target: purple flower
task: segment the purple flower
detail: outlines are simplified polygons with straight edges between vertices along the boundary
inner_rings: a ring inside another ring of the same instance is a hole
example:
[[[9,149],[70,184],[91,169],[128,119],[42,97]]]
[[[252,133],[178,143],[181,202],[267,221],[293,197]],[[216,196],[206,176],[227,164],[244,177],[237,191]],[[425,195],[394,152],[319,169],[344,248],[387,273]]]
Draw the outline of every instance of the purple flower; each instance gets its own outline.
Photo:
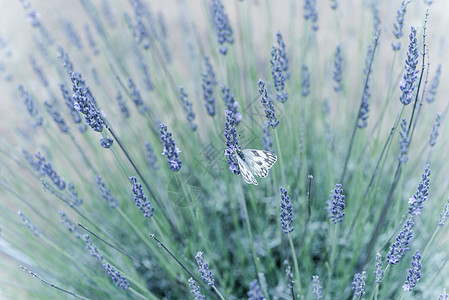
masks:
[[[443,226],[449,217],[449,198],[448,198],[445,205],[444,209],[442,213],[440,213],[440,215],[438,223],[439,226]]]
[[[264,150],[271,152],[273,152],[273,144],[272,137],[268,124],[265,124],[263,127],[263,136],[262,134],[263,142],[263,146]]]
[[[119,270],[115,270],[108,262],[107,264],[103,264],[103,266],[108,273],[109,277],[110,276],[117,286],[124,290],[128,289],[130,285],[129,284],[124,276],[121,275]]]
[[[180,151],[179,149],[172,138],[172,133],[167,131],[167,126],[162,123],[160,125],[160,137],[163,144],[163,155],[166,156],[167,161],[169,164],[170,169],[175,172],[178,172],[181,168],[181,160],[179,159],[179,155]]]
[[[76,224],[74,223],[68,218],[63,210],[59,210],[58,212],[61,218],[61,222],[66,228],[70,233],[74,233],[76,238],[80,238],[81,237],[81,233]]]
[[[421,212],[422,207],[423,209],[423,204],[427,199],[429,187],[431,170],[429,165],[427,165],[420,181],[416,192],[408,201],[409,205],[408,211],[409,213],[415,215],[419,215]]]
[[[200,289],[200,287],[196,285],[195,279],[194,281],[193,278],[190,278],[188,281],[191,289],[191,293],[195,296],[195,300],[205,300],[205,296],[201,294]]]
[[[202,280],[210,286],[213,286],[215,281],[213,277],[212,278],[212,273],[209,269],[209,266],[207,262],[205,262],[202,256],[204,254],[200,251],[196,254],[195,258],[198,265]]]
[[[271,71],[273,79],[274,86],[277,92],[276,95],[276,99],[284,104],[288,98],[288,94],[284,91],[285,87],[285,79],[286,81],[285,73],[283,69],[282,61],[280,55],[281,50],[274,45],[272,47],[270,64],[271,62]]]
[[[51,116],[61,132],[65,133],[69,132],[69,129],[64,120],[61,116],[58,110],[52,105],[49,102],[45,101],[44,103],[46,110]]]
[[[398,264],[400,260],[405,253],[405,252],[409,250],[408,246],[411,238],[413,237],[413,229],[414,225],[413,216],[411,215],[407,221],[403,228],[396,238],[394,243],[391,245],[390,250],[387,255],[387,262],[394,265]]]
[[[97,175],[96,178],[97,185],[100,190],[102,194],[102,197],[108,202],[110,207],[113,208],[117,207],[119,203],[118,204],[118,200],[114,197],[112,195],[110,191],[105,185],[100,175]]]
[[[401,8],[397,11],[396,23],[394,23],[394,28],[393,33],[397,40],[398,39],[403,36],[403,32],[402,31],[404,23],[404,18],[406,11],[406,7],[410,0],[403,0],[401,4]],[[398,40],[396,43],[392,43],[392,47],[394,51],[397,51],[401,49],[401,44]]]
[[[446,293],[446,289],[443,289],[443,291],[440,295],[438,299],[439,300],[449,300],[449,294]]]
[[[238,125],[242,118],[242,116],[238,110],[239,105],[234,96],[230,91],[230,89],[223,83],[221,86],[221,91],[223,96],[223,100],[225,104],[226,109],[231,111],[233,113],[235,120],[236,125]]]
[[[123,99],[121,92],[118,90],[117,89],[116,98],[116,99],[118,103],[120,111],[122,115],[125,119],[129,118],[130,114],[128,107]]]
[[[317,25],[318,20],[318,16],[316,8],[316,0],[305,0],[304,3],[304,17],[306,20],[310,20],[312,23],[312,29],[315,31],[319,30],[318,29],[318,23]]]
[[[220,54],[226,55],[228,48],[224,43],[233,44],[234,40],[233,35],[233,31],[230,25],[228,17],[224,10],[223,4],[222,4],[221,0],[212,0],[211,8],[211,12],[212,20],[214,24],[217,36],[217,40],[220,45],[219,50]]]
[[[39,237],[41,233],[41,232],[38,227],[37,227],[27,218],[23,212],[19,210],[18,213],[19,216],[26,227],[32,232],[33,232],[34,236]]]
[[[441,65],[439,65],[435,74],[433,78],[432,83],[429,89],[428,94],[426,98],[427,102],[430,103],[434,102],[437,91],[439,85],[439,81],[441,73]]]
[[[250,289],[247,294],[248,296],[248,300],[263,300],[265,299],[263,295],[260,287],[256,279],[254,279],[250,284]]]
[[[410,291],[414,288],[421,277],[421,267],[422,269],[421,262],[421,256],[418,250],[413,256],[410,269],[409,268],[409,273],[403,286],[401,287],[406,291]]]
[[[204,58],[206,70],[202,74],[202,85],[203,95],[205,102],[205,106],[207,111],[209,115],[214,116],[216,112],[215,109],[215,105],[214,88],[217,84],[214,71],[208,56],[205,56]]]
[[[432,134],[431,132],[429,143],[430,147],[431,147],[435,146],[436,142],[437,139],[439,134],[440,120],[441,116],[440,113],[437,113],[435,121],[433,125]]]
[[[321,300],[323,296],[323,291],[321,283],[319,279],[319,276],[314,275],[313,278],[313,293],[315,297],[316,300]]]
[[[39,114],[35,101],[30,95],[24,88],[21,84],[18,87],[18,88],[20,95],[24,102],[26,108],[29,114],[34,120],[35,124],[32,124],[32,127],[36,127],[41,126],[43,122],[43,118]]]
[[[403,79],[400,84],[400,88],[402,92],[400,100],[403,105],[408,105],[413,99],[413,92],[415,88],[415,84],[417,77],[418,72],[417,67],[419,54],[418,49],[418,44],[416,34],[417,33],[416,28],[412,26],[411,28],[411,32],[409,36],[410,41],[409,48],[407,54],[407,58],[405,64],[405,72],[403,76]]]
[[[405,163],[408,161],[408,156],[407,156],[409,144],[410,142],[408,135],[409,130],[408,129],[407,125],[406,118],[403,118],[401,122],[401,126],[400,137],[401,135],[400,144],[400,154],[398,158],[400,162]]]
[[[289,197],[285,188],[281,187],[280,190],[281,195],[280,210],[281,208],[280,216],[280,220],[283,231],[287,234],[291,233],[294,229],[292,225],[293,218],[292,209],[292,205],[290,201]]]
[[[259,92],[261,96],[261,102],[265,109],[265,114],[268,120],[268,125],[272,127],[274,129],[279,124],[279,120],[277,118],[275,114],[275,109],[272,101],[268,94],[265,84],[266,83],[259,79],[258,84],[259,88]]]
[[[342,90],[343,88],[343,83],[342,85],[343,79],[343,57],[342,53],[341,48],[340,46],[337,46],[335,51],[334,58],[333,78],[335,82],[334,89],[337,92]]]
[[[57,188],[61,191],[65,189],[66,185],[64,178],[60,177],[57,173],[52,167],[50,163],[46,161],[45,157],[39,152],[35,154],[41,175],[41,176],[46,175],[50,178]]]
[[[304,63],[303,62],[301,69],[301,93],[303,97],[307,97],[310,93],[310,88],[311,84],[310,73],[306,64]]]
[[[157,162],[157,158],[152,147],[151,146],[149,142],[145,142],[146,157],[148,162],[153,170],[155,170],[159,169],[159,166]]]
[[[186,114],[186,118],[189,123],[191,131],[195,131],[197,129],[197,125],[193,122],[195,118],[195,115],[192,108],[192,104],[188,99],[188,95],[187,93],[182,86],[179,86],[178,89],[180,93],[181,97],[181,100],[183,104],[183,108]]]
[[[62,83],[59,86],[63,97],[65,101],[65,103],[69,109],[70,110],[70,114],[74,123],[77,124],[81,123],[82,121],[79,111],[76,110],[74,106],[74,100],[72,96]]]
[[[129,177],[129,179],[132,185],[132,191],[134,194],[134,200],[136,204],[137,207],[144,213],[144,217],[148,217],[149,218],[153,216],[154,211],[154,207],[152,207],[150,201],[147,200],[142,188],[142,184],[138,183],[136,177],[132,176],[133,177]]]
[[[345,214],[344,210],[345,208],[345,195],[343,195],[343,191],[342,186],[341,184],[336,184],[335,189],[333,189],[329,197],[329,200],[327,201],[327,205],[326,209],[328,214],[328,218],[331,218],[334,224],[336,224],[343,221],[343,218]]]
[[[67,187],[71,200],[69,203],[70,206],[79,206],[81,205],[83,201],[82,198],[79,197],[77,191],[76,193],[75,188],[72,182],[68,182]]]
[[[291,76],[290,75],[288,71],[289,64],[288,63],[288,59],[286,51],[286,46],[283,40],[283,39],[282,35],[279,30],[277,33],[277,46],[279,58],[279,61],[281,65],[286,79],[287,79]]]
[[[92,256],[99,261],[103,260],[103,256],[99,251],[98,249],[92,242],[89,235],[84,233],[83,238],[86,244],[86,249],[90,254]]]
[[[232,111],[226,110],[226,115],[225,130],[224,132],[226,140],[226,149],[224,155],[228,158],[227,161],[229,165],[229,169],[235,174],[240,174],[240,171],[239,167],[238,162],[235,156],[235,153],[240,151],[241,149],[238,142],[235,126],[235,119]]]
[[[128,78],[128,86],[131,91],[132,95],[132,99],[138,111],[142,114],[146,112],[148,108],[144,105],[140,92],[137,88],[134,82],[131,78]]]
[[[45,87],[48,87],[48,81],[41,67],[37,64],[36,60],[33,55],[30,54],[29,59],[30,62],[32,66],[33,70],[42,83]]]
[[[378,252],[376,255],[376,262],[375,269],[373,273],[374,273],[376,279],[375,280],[376,283],[381,283],[384,272],[382,269],[382,257],[380,253]]]
[[[112,138],[108,137],[104,138],[101,138],[100,140],[100,144],[103,148],[107,149],[111,147],[113,143],[114,140]]]
[[[364,270],[362,273],[358,273],[354,275],[354,279],[352,285],[352,291],[353,291],[355,296],[363,296],[365,293],[364,287],[365,288],[366,273]]]

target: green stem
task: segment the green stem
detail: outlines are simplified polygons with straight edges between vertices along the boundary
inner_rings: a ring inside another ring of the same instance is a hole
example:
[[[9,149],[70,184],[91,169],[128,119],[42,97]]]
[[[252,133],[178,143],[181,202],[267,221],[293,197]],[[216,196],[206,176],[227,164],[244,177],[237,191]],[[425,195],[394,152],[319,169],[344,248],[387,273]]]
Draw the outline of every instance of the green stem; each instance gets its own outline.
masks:
[[[292,238],[290,233],[289,232],[288,237],[291,250],[291,253],[293,260],[296,276],[296,280],[295,280],[297,288],[297,293],[300,294],[301,294],[301,287],[299,271],[299,267],[297,259],[293,242]]]
[[[279,140],[278,134],[276,130],[274,130],[274,132],[276,143],[278,155],[280,161],[281,175],[282,180],[282,184],[286,185],[285,175],[284,173],[284,169],[283,158],[280,145]]]

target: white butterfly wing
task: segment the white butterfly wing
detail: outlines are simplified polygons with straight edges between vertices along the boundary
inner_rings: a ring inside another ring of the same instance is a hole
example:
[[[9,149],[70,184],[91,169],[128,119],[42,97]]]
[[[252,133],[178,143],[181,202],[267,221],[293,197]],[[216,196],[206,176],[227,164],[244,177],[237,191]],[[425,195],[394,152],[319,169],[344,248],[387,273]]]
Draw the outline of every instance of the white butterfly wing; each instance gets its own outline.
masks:
[[[241,173],[243,178],[246,183],[251,184],[258,185],[258,183],[256,179],[254,177],[251,171],[252,171],[250,166],[237,155],[236,156],[239,165],[240,173]]]
[[[255,175],[259,177],[264,178],[268,176],[268,171],[274,164],[277,160],[277,156],[270,152],[262,150],[250,149],[243,149],[242,153],[245,159],[245,161],[249,167],[251,172]]]

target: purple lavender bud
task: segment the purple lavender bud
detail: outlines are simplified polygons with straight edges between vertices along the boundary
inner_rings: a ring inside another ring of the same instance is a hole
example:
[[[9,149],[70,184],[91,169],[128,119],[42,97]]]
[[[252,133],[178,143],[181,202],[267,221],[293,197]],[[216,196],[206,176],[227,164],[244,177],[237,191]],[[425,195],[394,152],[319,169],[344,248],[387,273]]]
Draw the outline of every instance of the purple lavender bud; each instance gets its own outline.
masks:
[[[29,153],[26,149],[22,148],[22,153],[23,153],[26,160],[34,170],[39,171],[41,170],[41,166],[39,162],[40,161],[36,161],[31,153]]]
[[[230,91],[230,89],[223,83],[221,86],[221,91],[223,95],[223,100],[225,104],[226,109],[232,111],[233,114],[235,118],[235,122],[237,126],[238,125],[242,118],[242,116],[238,110],[239,105],[234,96]]]
[[[401,8],[397,11],[396,23],[394,23],[394,28],[393,33],[397,40],[404,35],[402,31],[404,23],[404,18],[406,11],[406,7],[410,0],[403,0],[401,4]],[[399,41],[395,41],[397,42],[392,44],[393,51],[397,51],[401,49],[401,44]]]
[[[181,97],[181,100],[183,104],[183,108],[186,114],[186,118],[189,123],[191,131],[195,131],[197,129],[197,125],[193,122],[195,118],[195,115],[192,108],[192,104],[188,99],[188,95],[187,93],[182,86],[179,86],[178,89],[180,93]]]
[[[218,84],[215,78],[215,74],[213,68],[211,64],[208,56],[204,56],[206,70],[202,73],[202,85],[203,95],[205,102],[205,106],[207,111],[209,115],[214,116],[216,112],[215,108],[214,87]]]
[[[323,296],[323,291],[321,283],[319,279],[319,276],[314,275],[313,278],[313,293],[315,297],[316,300],[321,300]]]
[[[403,228],[396,238],[394,243],[391,245],[390,250],[387,255],[387,262],[394,265],[398,264],[400,260],[405,253],[405,252],[409,250],[408,246],[411,238],[413,237],[413,229],[414,225],[413,216],[412,214],[407,221]]]
[[[99,261],[103,260],[103,256],[99,251],[97,247],[95,246],[91,240],[89,235],[84,233],[83,238],[86,244],[86,249],[90,254],[92,256],[97,260]]]
[[[407,155],[410,141],[408,135],[408,129],[407,125],[406,118],[403,118],[401,122],[401,126],[400,137],[401,135],[400,144],[400,154],[398,158],[400,162],[405,163],[409,160]]]
[[[336,184],[335,189],[332,190],[328,200],[326,209],[328,214],[328,218],[331,218],[334,224],[336,224],[343,221],[343,218],[345,214],[344,210],[345,208],[345,195],[343,195],[343,191],[342,186],[341,184]]]
[[[158,170],[159,168],[159,166],[157,162],[157,158],[149,142],[145,142],[146,158],[149,164],[153,170]]]
[[[334,56],[334,62],[333,67],[334,65],[333,72],[333,78],[335,82],[334,89],[337,92],[342,90],[343,88],[343,57],[341,49],[341,47],[337,45],[336,50]]]
[[[81,205],[83,201],[78,195],[78,194],[75,190],[74,186],[72,182],[68,182],[67,187],[71,200],[69,203],[71,207],[76,207]]]
[[[368,82],[365,87],[363,92],[361,105],[357,121],[357,127],[361,129],[366,128],[367,126],[367,121],[369,110],[369,98],[371,97],[370,90],[370,86]]]
[[[45,101],[44,104],[47,112],[50,114],[54,121],[57,125],[61,132],[66,133],[70,132],[69,131],[69,129],[64,120],[61,116],[58,110],[52,106],[49,102]]]
[[[290,76],[290,74],[288,71],[289,64],[288,63],[288,59],[286,51],[286,46],[283,40],[283,37],[279,30],[277,33],[277,46],[279,58],[280,64],[281,62],[282,69],[287,80]]]
[[[39,237],[41,233],[41,232],[38,227],[37,227],[27,218],[23,212],[19,210],[18,213],[19,216],[24,224],[34,235],[34,236]]]
[[[24,102],[26,108],[30,116],[34,119],[35,123],[31,127],[36,127],[41,126],[43,122],[43,118],[39,114],[35,101],[30,95],[24,88],[21,84],[19,84],[18,89],[20,95]]]
[[[74,107],[74,100],[69,92],[62,83],[59,86],[63,97],[65,101],[65,103],[69,109],[72,117],[73,122],[77,124],[80,123],[81,123],[82,120],[80,114]]]
[[[60,45],[58,45],[57,48],[57,56],[60,61],[61,61],[64,68],[67,74],[67,75],[71,76],[71,75],[73,72],[73,64],[70,59],[68,55]]]
[[[179,155],[180,151],[179,149],[172,138],[172,133],[167,131],[167,126],[162,123],[160,125],[160,137],[163,144],[163,155],[166,156],[167,162],[169,163],[171,171],[178,172],[181,168],[181,160],[179,159]]]
[[[124,290],[128,289],[130,285],[129,284],[124,276],[121,275],[119,270],[115,270],[108,262],[107,264],[103,264],[103,266],[108,273],[108,274],[112,279],[117,286]]]
[[[250,289],[247,294],[248,296],[248,300],[265,300],[260,287],[257,280],[255,278],[250,284]]]
[[[272,100],[268,95],[268,93],[264,82],[260,79],[259,79],[258,83],[259,89],[259,93],[261,96],[261,102],[263,106],[265,109],[265,114],[268,120],[268,125],[272,127],[274,129],[279,124],[279,120],[277,118],[275,114],[275,109]]]
[[[302,64],[301,73],[301,92],[303,97],[307,97],[310,93],[310,88],[311,84],[310,73],[306,64],[304,63]]]
[[[205,300],[205,296],[201,294],[200,289],[200,287],[196,285],[195,279],[194,281],[193,278],[190,278],[188,281],[191,289],[191,293],[195,296],[195,300]]]
[[[354,279],[352,285],[352,291],[353,291],[355,296],[363,296],[365,293],[364,287],[365,288],[366,273],[364,270],[362,273],[358,273],[354,275]]]
[[[202,280],[210,286],[213,286],[215,281],[213,277],[212,278],[212,273],[209,269],[209,266],[207,262],[205,262],[202,256],[204,254],[200,251],[196,254],[195,258],[198,265]]]
[[[263,142],[263,146],[264,150],[271,152],[273,152],[273,145],[272,136],[268,124],[265,124],[263,127],[263,136],[262,134]]]
[[[374,273],[376,279],[375,280],[376,283],[381,283],[384,272],[382,269],[382,257],[380,253],[378,252],[376,255],[376,262],[375,269],[373,273]]]
[[[316,0],[305,0],[304,3],[304,17],[306,20],[310,20],[312,23],[312,29],[315,31],[319,30],[318,29],[318,23],[317,25],[318,20],[318,16],[316,8]]]
[[[132,95],[132,99],[138,111],[142,114],[146,112],[148,108],[144,105],[141,95],[134,82],[131,78],[128,78],[128,86],[131,91]]]
[[[114,140],[112,138],[108,137],[104,138],[101,138],[100,140],[100,144],[103,148],[107,149],[111,147],[113,143]]]
[[[233,31],[229,22],[228,17],[224,10],[223,4],[222,4],[221,0],[212,0],[211,7],[211,12],[212,20],[214,24],[217,36],[217,40],[220,45],[219,52],[223,55],[227,55],[228,47],[224,44],[233,44],[234,40],[233,35]]]
[[[426,98],[427,102],[430,103],[434,102],[439,84],[439,81],[441,73],[441,65],[439,65],[435,74],[433,78],[432,83],[428,92],[428,94]]]
[[[280,220],[283,231],[287,234],[291,233],[294,229],[292,225],[293,217],[292,209],[292,205],[290,202],[289,195],[288,197],[287,190],[283,187],[281,187],[280,190],[281,195],[280,210],[281,210],[280,215]]]
[[[84,27],[85,33],[88,43],[90,47],[93,52],[94,55],[99,55],[100,52],[98,48],[95,40],[90,30],[90,28],[88,24],[85,24]]]
[[[430,147],[431,147],[435,146],[437,138],[438,138],[439,132],[440,122],[441,117],[440,113],[437,113],[435,121],[433,125],[432,134],[431,132],[429,143]]]
[[[133,177],[129,177],[129,179],[132,185],[132,191],[134,194],[134,200],[136,204],[136,205],[144,214],[144,216],[149,218],[153,216],[154,211],[154,207],[151,206],[150,201],[147,200],[142,188],[142,184],[138,183],[136,177],[132,176]]]
[[[68,218],[63,210],[59,210],[58,212],[61,218],[61,222],[66,228],[70,233],[74,233],[76,238],[80,238],[81,237],[81,233],[76,224],[74,223]]]
[[[280,55],[280,50],[274,44],[272,47],[270,64],[271,62],[271,71],[273,79],[274,86],[277,92],[276,95],[276,99],[284,104],[288,98],[288,94],[284,91],[285,87],[285,82],[286,78],[285,77],[281,60]]]
[[[46,161],[45,157],[38,152],[35,155],[38,164],[40,168],[41,177],[42,176],[47,175],[52,181],[59,190],[64,190],[66,185],[65,180],[57,174],[55,170],[52,167],[50,163]]]
[[[231,110],[226,110],[226,117],[225,128],[224,132],[226,140],[226,149],[224,155],[228,158],[227,161],[229,165],[229,169],[235,174],[240,174],[240,170],[239,167],[238,162],[235,156],[235,153],[241,151],[238,141],[235,126],[235,119],[233,114]]]
[[[100,175],[97,175],[96,178],[97,185],[102,194],[102,197],[108,202],[110,207],[113,208],[117,207],[119,203],[118,204],[118,200],[114,197],[112,195],[110,191],[105,185]]]
[[[445,205],[444,209],[442,213],[440,213],[440,215],[438,223],[439,226],[443,226],[449,217],[449,198],[448,198]]]
[[[439,300],[449,300],[449,294],[446,293],[446,289],[443,289],[443,291],[440,295],[438,299]]]
[[[37,63],[33,55],[31,53],[29,56],[30,65],[31,63],[33,70],[42,83],[45,87],[48,87],[48,81],[42,69]]]
[[[73,46],[79,50],[80,50],[83,48],[81,42],[81,40],[72,23],[71,22],[63,21],[63,25],[66,35]]]
[[[403,79],[400,83],[400,88],[402,92],[400,100],[403,105],[408,105],[413,99],[413,92],[415,88],[415,84],[417,79],[418,70],[417,69],[418,60],[419,56],[418,45],[416,34],[417,33],[416,28],[412,26],[411,28],[411,32],[409,36],[410,41],[409,48],[407,54],[407,58],[405,64],[405,72],[403,76]]]
[[[117,89],[116,99],[118,103],[120,111],[122,115],[125,119],[129,118],[130,114],[128,107],[126,104],[127,103],[123,100],[121,92],[118,90]]]
[[[409,205],[408,211],[410,214],[417,215],[421,214],[421,209],[423,208],[423,204],[427,199],[429,187],[431,170],[429,164],[428,164],[425,169],[421,179],[420,181],[416,192],[408,201]]]
[[[95,100],[92,95],[89,88],[82,79],[81,74],[72,71],[71,77],[73,92],[74,92],[73,97],[74,102],[73,102],[75,109],[83,114],[87,124],[96,132],[101,132],[104,127],[104,122],[102,117],[96,108]]]
[[[413,255],[410,270],[409,268],[409,273],[403,286],[401,287],[406,291],[410,291],[414,288],[421,277],[421,267],[422,269],[421,262],[421,256],[419,252],[420,251],[416,251],[415,255]]]

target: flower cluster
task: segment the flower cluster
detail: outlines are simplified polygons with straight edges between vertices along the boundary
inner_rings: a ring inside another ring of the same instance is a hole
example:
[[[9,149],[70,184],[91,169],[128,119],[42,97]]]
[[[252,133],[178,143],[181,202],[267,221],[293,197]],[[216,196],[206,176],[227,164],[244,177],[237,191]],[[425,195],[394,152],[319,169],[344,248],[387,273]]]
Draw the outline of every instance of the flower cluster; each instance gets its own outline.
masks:
[[[281,197],[280,208],[281,209],[280,216],[280,220],[283,231],[287,234],[291,233],[294,229],[292,225],[293,217],[292,209],[292,205],[290,202],[289,195],[288,197],[287,190],[283,187],[281,187],[280,190]]]
[[[265,84],[260,78],[258,82],[259,89],[259,93],[261,96],[261,102],[263,106],[265,109],[265,113],[266,117],[268,120],[268,125],[272,127],[274,129],[279,124],[279,120],[277,118],[275,113],[275,109],[272,101],[268,94]]]
[[[109,277],[110,276],[117,286],[124,290],[128,289],[130,285],[129,284],[124,276],[121,275],[119,270],[115,270],[108,262],[107,264],[103,264],[103,266],[108,273]]]
[[[128,86],[131,91],[132,96],[132,100],[134,103],[137,109],[141,114],[145,113],[148,109],[144,104],[139,90],[137,88],[132,78],[128,78]]]
[[[41,233],[41,232],[38,227],[37,227],[27,218],[23,212],[19,210],[18,213],[19,216],[26,227],[32,232],[33,232],[34,236],[39,237]]]
[[[79,197],[77,191],[76,193],[75,188],[72,182],[68,182],[67,187],[67,189],[71,199],[70,203],[69,201],[70,206],[79,206],[81,205],[83,201],[82,198]]]
[[[159,164],[158,166],[157,158],[149,142],[145,142],[146,158],[152,169],[155,170],[159,169]]]
[[[276,95],[276,99],[282,103],[286,102],[288,98],[288,94],[284,91],[285,87],[285,82],[286,78],[285,73],[283,69],[283,65],[280,54],[281,50],[274,44],[272,47],[270,64],[271,62],[271,71],[273,79],[274,86],[277,92]]]
[[[427,95],[426,99],[428,103],[434,102],[439,84],[439,81],[441,73],[441,65],[439,65],[435,74],[433,78],[432,83],[427,94]]]
[[[373,273],[374,273],[375,277],[375,282],[377,283],[381,283],[384,272],[382,269],[382,257],[380,253],[378,252],[376,255],[376,260],[375,269]]]
[[[304,63],[303,62],[301,69],[301,93],[303,97],[307,97],[310,93],[311,81],[310,73],[308,68],[306,64]]]
[[[273,142],[272,137],[268,124],[265,124],[263,127],[263,136],[262,134],[263,142],[263,146],[264,150],[271,152],[273,152]]]
[[[410,291],[414,288],[421,277],[421,270],[422,266],[421,265],[421,254],[417,250],[414,256],[413,254],[410,270],[409,268],[409,273],[403,286],[401,287],[406,291]]]
[[[37,106],[34,100],[30,95],[24,88],[22,85],[19,85],[18,88],[20,95],[23,100],[29,114],[34,120],[35,124],[32,124],[32,127],[37,127],[42,125],[43,121],[43,120],[42,116],[40,116],[38,111]]]
[[[227,161],[229,165],[229,169],[235,174],[240,174],[239,166],[236,158],[235,153],[240,151],[241,149],[238,142],[237,135],[235,127],[235,119],[232,111],[226,110],[226,115],[225,130],[224,132],[226,140],[226,149],[224,155],[228,158]]]
[[[437,138],[438,138],[439,133],[439,129],[441,120],[440,121],[441,117],[440,113],[437,113],[435,121],[433,125],[432,133],[431,133],[430,137],[429,144],[431,147],[435,146]]]
[[[53,105],[46,101],[44,103],[46,110],[51,116],[61,132],[65,133],[69,132],[69,128],[66,124],[64,120],[61,116],[59,112]]]
[[[342,90],[343,88],[343,57],[342,53],[341,48],[340,46],[337,46],[335,51],[334,58],[333,78],[335,82],[334,89],[337,92]]]
[[[191,289],[191,293],[196,297],[193,299],[198,300],[205,300],[205,296],[201,294],[200,289],[200,287],[196,285],[195,279],[194,281],[193,278],[189,278],[188,282]]]
[[[316,300],[321,300],[323,296],[323,289],[321,283],[319,279],[319,276],[315,275],[313,277],[313,293],[315,297]]]
[[[394,243],[390,246],[390,250],[387,255],[387,262],[394,265],[398,264],[405,252],[409,250],[408,246],[411,238],[413,237],[413,229],[414,225],[413,216],[410,216],[403,228],[396,238]]]
[[[144,216],[149,218],[153,216],[154,211],[154,207],[152,207],[150,201],[147,200],[142,188],[142,184],[138,183],[136,177],[132,176],[129,179],[132,185],[132,191],[134,194],[134,200],[136,204],[136,205],[144,214]]]
[[[97,185],[102,194],[102,197],[108,202],[110,207],[113,208],[117,207],[119,203],[118,204],[118,200],[114,197],[112,195],[110,191],[105,185],[100,175],[97,175],[96,178]]]
[[[404,18],[406,11],[406,7],[410,0],[403,0],[400,8],[397,12],[396,23],[394,24],[394,28],[393,33],[397,40],[398,39],[403,36],[403,32],[402,31],[404,23]],[[395,52],[396,51],[400,50],[402,44],[398,41],[394,43],[392,43],[392,48]]]
[[[81,237],[81,233],[76,224],[69,219],[63,210],[59,210],[58,212],[61,218],[61,222],[66,228],[70,233],[74,233],[76,238],[80,238]]]
[[[92,256],[99,261],[103,260],[103,256],[99,251],[98,249],[92,242],[89,235],[84,233],[83,238],[86,244],[86,249],[90,254]]]
[[[79,111],[76,110],[74,106],[74,100],[72,96],[62,83],[59,86],[63,97],[68,108],[69,108],[70,114],[74,123],[77,124],[81,123],[82,121]]]
[[[250,289],[247,294],[248,296],[248,300],[263,300],[265,299],[263,295],[260,287],[256,279],[254,279],[250,284]]]
[[[195,258],[198,265],[202,280],[210,286],[213,286],[215,282],[214,278],[212,277],[212,273],[209,269],[209,267],[208,263],[204,261],[204,260],[202,255],[204,254],[200,251],[196,254]]]
[[[442,213],[440,213],[440,215],[438,223],[439,226],[443,226],[449,217],[449,197],[446,202],[445,206]]]
[[[39,152],[35,154],[36,160],[37,158],[37,163],[39,166],[40,172],[42,176],[47,175],[52,181],[58,189],[63,190],[65,189],[66,185],[64,178],[60,177],[57,173],[52,167],[50,163],[46,161],[46,158]]]
[[[344,210],[345,208],[345,195],[343,195],[343,191],[342,186],[341,184],[336,184],[335,189],[333,189],[329,197],[329,200],[327,201],[327,205],[326,209],[328,214],[328,218],[331,218],[334,224],[336,224],[343,221],[343,218],[345,214]]]
[[[124,118],[126,119],[130,117],[130,113],[128,107],[126,103],[123,99],[121,92],[118,89],[116,95],[115,99],[116,99],[118,103],[119,109],[123,117]]]
[[[421,212],[422,207],[423,209],[423,204],[427,199],[429,187],[431,170],[429,165],[427,165],[420,181],[416,192],[408,201],[409,205],[408,211],[409,213],[415,215],[419,215]]]
[[[203,95],[205,102],[205,106],[207,111],[209,115],[214,116],[216,112],[214,92],[214,88],[217,84],[214,71],[208,56],[205,56],[204,58],[206,70],[202,74],[202,85]]]
[[[241,120],[242,120],[242,116],[240,112],[238,110],[239,105],[234,96],[230,91],[230,90],[225,84],[221,84],[221,91],[223,95],[223,100],[225,104],[226,109],[232,112],[234,116],[236,125],[238,125]]]
[[[365,288],[366,273],[364,270],[362,273],[358,273],[354,275],[354,279],[352,285],[352,291],[353,291],[355,296],[363,296],[365,293],[364,287]]]
[[[283,40],[282,34],[281,34],[279,30],[277,33],[277,46],[279,58],[285,77],[287,80],[290,76],[290,75],[288,71],[289,64],[288,63],[288,59],[286,51],[286,46]]]
[[[315,31],[319,30],[318,29],[318,16],[316,8],[316,5],[317,1],[315,0],[305,0],[304,3],[304,17],[306,20],[310,20],[312,23],[312,29]]]
[[[160,126],[160,136],[163,146],[163,155],[166,156],[167,161],[169,164],[171,170],[177,172],[180,170],[182,165],[180,160],[179,157],[180,150],[179,149],[172,138],[172,136],[171,132],[168,132],[167,127],[165,124],[161,123]]]
[[[413,92],[415,88],[415,83],[417,79],[418,70],[417,69],[418,59],[419,55],[417,38],[416,36],[417,32],[416,28],[412,26],[411,28],[411,32],[409,36],[410,41],[405,64],[405,72],[402,80],[400,84],[400,88],[402,92],[400,100],[403,105],[408,105],[413,99]]]
[[[233,31],[230,25],[228,17],[224,10],[223,4],[222,4],[221,0],[212,0],[211,9],[212,20],[214,24],[216,30],[217,36],[217,40],[220,45],[219,52],[225,56],[229,48],[224,43],[233,44],[234,40],[233,35]]]
[[[100,144],[103,148],[107,149],[111,147],[113,143],[114,140],[112,138],[108,137],[104,138],[101,138],[100,140]]]
[[[180,93],[181,97],[181,100],[183,104],[183,108],[186,114],[186,118],[189,123],[191,131],[195,131],[197,129],[197,125],[193,122],[195,118],[195,115],[192,109],[192,104],[188,99],[188,95],[184,88],[181,86],[179,86],[178,89]]]

